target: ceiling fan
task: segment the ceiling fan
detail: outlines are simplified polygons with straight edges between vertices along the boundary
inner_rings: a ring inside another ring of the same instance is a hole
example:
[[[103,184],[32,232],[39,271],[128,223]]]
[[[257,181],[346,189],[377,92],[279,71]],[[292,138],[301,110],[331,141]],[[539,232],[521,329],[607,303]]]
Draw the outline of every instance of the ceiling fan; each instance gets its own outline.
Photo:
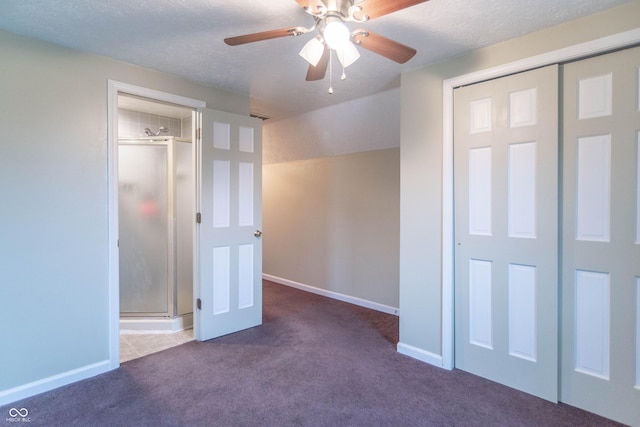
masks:
[[[345,78],[344,69],[358,59],[360,55],[356,47],[357,45],[401,64],[405,63],[417,53],[415,49],[362,28],[351,30],[347,27],[346,22],[362,23],[427,1],[429,0],[295,0],[306,12],[313,16],[315,24],[308,28],[299,26],[255,33],[226,38],[224,42],[231,46],[289,36],[298,36],[318,30],[318,34],[303,47],[299,54],[310,64],[306,77],[307,81],[321,80],[325,77],[326,71],[331,62],[331,51],[334,51],[343,68],[342,78]],[[328,92],[333,93],[331,87]]]

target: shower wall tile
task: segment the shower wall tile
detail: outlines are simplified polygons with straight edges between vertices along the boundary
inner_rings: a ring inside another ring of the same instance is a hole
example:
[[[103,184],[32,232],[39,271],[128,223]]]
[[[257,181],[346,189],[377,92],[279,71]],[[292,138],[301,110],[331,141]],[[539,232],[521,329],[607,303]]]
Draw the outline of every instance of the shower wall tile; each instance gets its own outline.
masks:
[[[168,128],[171,132],[172,129],[176,129],[176,127],[172,125],[171,121],[173,120],[171,118],[158,116],[158,121],[157,119],[158,127],[164,127]],[[154,123],[152,118],[151,122]]]
[[[158,131],[161,126],[167,127],[170,132],[161,134],[165,136],[171,136],[182,137],[182,124],[180,119],[171,118],[148,113],[133,111],[131,110],[119,109],[118,114],[118,133],[120,137],[135,137],[146,136],[145,132],[145,128],[149,128],[154,133]]]
[[[168,124],[169,130],[174,129],[183,137],[189,137],[190,135],[191,134],[186,134],[182,132],[182,124],[180,119],[174,118],[170,118],[169,121],[169,126]]]
[[[190,117],[186,117],[181,120],[181,124],[182,134],[185,138],[189,138],[191,137],[193,133],[192,118]]]

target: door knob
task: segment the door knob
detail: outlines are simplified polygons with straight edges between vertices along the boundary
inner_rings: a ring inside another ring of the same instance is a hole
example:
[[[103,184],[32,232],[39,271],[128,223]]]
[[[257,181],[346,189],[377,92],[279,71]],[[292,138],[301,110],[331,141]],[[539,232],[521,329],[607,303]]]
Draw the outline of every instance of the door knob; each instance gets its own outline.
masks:
[[[254,235],[256,238],[260,238],[262,235],[263,234],[261,230],[256,230],[254,231]]]

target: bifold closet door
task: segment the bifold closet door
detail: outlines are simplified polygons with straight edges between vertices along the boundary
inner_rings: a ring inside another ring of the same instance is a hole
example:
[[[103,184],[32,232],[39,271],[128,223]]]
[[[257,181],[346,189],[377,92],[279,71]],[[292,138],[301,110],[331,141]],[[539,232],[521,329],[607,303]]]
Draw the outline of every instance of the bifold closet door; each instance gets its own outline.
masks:
[[[454,90],[455,222],[455,364],[458,368],[552,401],[557,401],[558,381],[557,363],[558,347],[557,253],[558,185],[557,171],[558,145],[557,127],[558,109],[558,66],[543,68]]]
[[[563,257],[561,401],[633,425],[640,425],[640,150],[640,48],[633,48],[564,65],[563,164]]]

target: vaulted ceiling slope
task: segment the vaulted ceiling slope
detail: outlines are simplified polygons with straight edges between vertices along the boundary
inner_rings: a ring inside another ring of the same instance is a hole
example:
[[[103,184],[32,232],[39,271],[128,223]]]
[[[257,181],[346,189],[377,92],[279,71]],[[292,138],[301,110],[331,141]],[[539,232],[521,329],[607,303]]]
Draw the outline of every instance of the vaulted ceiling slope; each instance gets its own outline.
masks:
[[[433,0],[381,17],[366,24],[367,29],[415,48],[418,52],[414,58],[402,65],[360,48],[362,57],[347,70],[347,80],[340,80],[341,69],[333,68],[334,95],[328,94],[329,78],[313,82],[304,81],[308,65],[297,53],[313,35],[281,38],[232,47],[222,42],[225,37],[293,26],[311,26],[314,20],[293,0],[94,0],[0,0],[0,29],[44,40],[82,51],[95,53],[186,78],[233,92],[247,94],[254,100],[258,114],[281,118],[357,98],[399,86],[401,73],[428,65],[460,54],[636,0]]]

